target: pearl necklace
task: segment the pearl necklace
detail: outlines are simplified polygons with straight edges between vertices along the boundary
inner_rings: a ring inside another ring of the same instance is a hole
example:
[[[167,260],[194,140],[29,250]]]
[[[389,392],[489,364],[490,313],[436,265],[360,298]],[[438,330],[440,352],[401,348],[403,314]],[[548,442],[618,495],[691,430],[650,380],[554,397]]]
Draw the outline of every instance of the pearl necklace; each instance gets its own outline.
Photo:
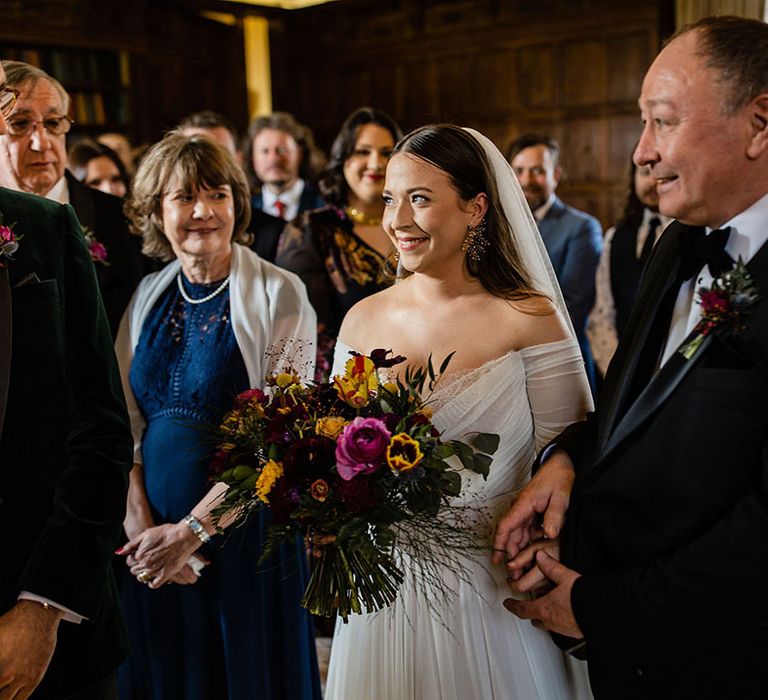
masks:
[[[358,224],[367,226],[380,225],[382,221],[382,216],[373,215],[350,206],[346,208],[346,212],[349,218]]]
[[[181,271],[179,271],[176,278],[178,287],[181,294],[185,301],[191,304],[195,305],[204,303],[214,298],[226,289],[230,280],[229,276],[212,292],[204,297],[196,299],[190,297],[185,290],[183,285]]]

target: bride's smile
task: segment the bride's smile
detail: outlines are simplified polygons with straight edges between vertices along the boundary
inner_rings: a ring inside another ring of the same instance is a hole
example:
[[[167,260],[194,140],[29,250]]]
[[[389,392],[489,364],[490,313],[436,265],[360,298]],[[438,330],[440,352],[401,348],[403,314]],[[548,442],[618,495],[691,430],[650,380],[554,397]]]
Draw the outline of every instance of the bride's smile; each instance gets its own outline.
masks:
[[[402,264],[408,271],[440,275],[462,269],[464,257],[462,246],[469,226],[477,224],[485,214],[486,200],[484,193],[466,201],[461,198],[447,173],[425,160],[411,154],[401,153],[392,157],[387,167],[386,180],[383,197],[385,205],[382,226],[399,252]]]

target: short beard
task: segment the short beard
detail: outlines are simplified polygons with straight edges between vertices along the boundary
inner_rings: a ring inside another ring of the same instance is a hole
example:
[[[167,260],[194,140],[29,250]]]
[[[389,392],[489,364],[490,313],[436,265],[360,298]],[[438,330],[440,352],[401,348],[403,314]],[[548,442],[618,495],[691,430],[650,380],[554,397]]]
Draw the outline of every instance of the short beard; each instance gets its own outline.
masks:
[[[288,179],[281,179],[277,180],[264,181],[264,184],[268,186],[272,189],[282,192],[285,188],[289,181]]]

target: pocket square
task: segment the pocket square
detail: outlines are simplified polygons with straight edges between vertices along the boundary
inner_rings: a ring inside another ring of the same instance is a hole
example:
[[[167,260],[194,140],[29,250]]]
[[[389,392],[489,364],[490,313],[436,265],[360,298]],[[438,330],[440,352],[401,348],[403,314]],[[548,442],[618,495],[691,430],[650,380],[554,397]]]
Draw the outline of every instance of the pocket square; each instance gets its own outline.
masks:
[[[14,288],[18,288],[34,284],[40,283],[40,279],[38,277],[36,273],[33,272],[28,274],[23,277],[15,284],[14,283]]]

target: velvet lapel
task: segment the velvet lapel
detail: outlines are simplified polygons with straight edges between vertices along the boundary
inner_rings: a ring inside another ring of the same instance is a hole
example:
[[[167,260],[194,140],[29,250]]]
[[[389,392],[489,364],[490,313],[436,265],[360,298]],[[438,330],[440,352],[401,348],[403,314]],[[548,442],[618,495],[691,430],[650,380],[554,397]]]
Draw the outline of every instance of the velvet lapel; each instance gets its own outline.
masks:
[[[639,428],[671,395],[690,371],[696,367],[706,355],[713,342],[719,342],[722,337],[730,333],[730,329],[722,328],[707,336],[694,357],[688,361],[682,354],[676,352],[653,378],[645,389],[629,409],[612,432],[607,443],[600,452],[596,461],[602,461],[633,432]],[[766,303],[766,293],[768,293],[768,243],[763,245],[746,267],[756,282],[760,293],[760,303]],[[683,344],[692,339],[696,333],[691,333]]]
[[[12,330],[12,312],[9,277],[7,266],[0,263],[0,439],[2,438],[3,426],[7,403],[7,398],[10,379]]]
[[[82,227],[95,231],[96,221],[94,199],[86,185],[79,182],[69,171],[65,171],[65,175],[68,184],[70,204],[75,210],[78,219]]]
[[[622,342],[616,356],[610,365],[603,394],[606,398],[599,408],[602,415],[598,430],[598,455],[604,452],[614,430],[627,410],[638,367],[663,300],[677,281],[677,275],[680,263],[677,254],[677,240],[681,225],[668,229],[662,236],[644,273],[640,293],[632,313]]]

